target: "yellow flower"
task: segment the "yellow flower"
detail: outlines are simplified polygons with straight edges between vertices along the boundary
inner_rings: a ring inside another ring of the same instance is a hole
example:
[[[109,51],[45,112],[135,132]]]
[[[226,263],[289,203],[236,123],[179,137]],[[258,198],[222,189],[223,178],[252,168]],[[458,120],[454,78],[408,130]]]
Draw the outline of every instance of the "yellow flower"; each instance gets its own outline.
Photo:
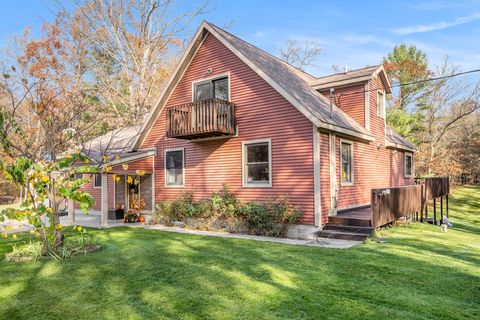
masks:
[[[116,180],[117,175],[116,174],[112,174],[112,179],[115,180]]]
[[[115,160],[120,160],[120,156],[117,155],[115,158]]]
[[[49,181],[49,177],[45,175],[45,177],[44,175],[41,179],[41,181],[45,183]]]
[[[8,235],[5,231],[3,234],[2,232],[2,237],[5,238],[9,237],[8,236]]]
[[[76,149],[75,153],[76,151],[76,154],[80,154],[81,152],[81,150],[80,149]]]
[[[145,172],[144,170],[136,170],[137,175],[142,176],[146,173]]]
[[[60,224],[58,224],[54,227],[58,230],[60,230],[64,227]]]
[[[53,209],[50,207],[49,207],[45,210],[49,213],[53,213]]]
[[[77,229],[78,231],[82,231],[82,226],[78,226]]]
[[[118,182],[122,179],[118,176],[116,176],[115,179],[116,182]]]
[[[105,172],[109,172],[113,169],[111,168],[113,167],[109,166],[105,168]]]
[[[123,164],[122,167],[124,170],[128,170],[129,167],[128,164]]]
[[[8,231],[12,231],[13,229],[11,226],[7,226],[6,228]]]
[[[131,184],[133,183],[133,179],[132,176],[128,176],[127,181],[130,185]]]
[[[84,162],[88,164],[89,162],[90,164],[90,160],[89,159],[85,159],[85,161]]]
[[[103,156],[103,162],[106,162],[107,160],[107,156]]]
[[[12,235],[13,239],[17,239],[17,235],[15,234]]]

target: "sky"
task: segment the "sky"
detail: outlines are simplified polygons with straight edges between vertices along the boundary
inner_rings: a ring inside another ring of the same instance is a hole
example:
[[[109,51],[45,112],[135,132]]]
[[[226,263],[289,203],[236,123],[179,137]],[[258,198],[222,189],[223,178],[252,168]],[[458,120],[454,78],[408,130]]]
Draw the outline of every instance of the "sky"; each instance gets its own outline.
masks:
[[[413,44],[428,54],[431,65],[439,64],[448,55],[450,62],[459,66],[462,71],[480,68],[480,0],[462,1],[421,0],[391,1],[386,0],[380,1],[286,1],[282,0],[265,1],[238,0],[234,1],[209,0],[207,8],[207,12],[193,23],[191,34],[204,19],[221,27],[228,26],[228,31],[249,42],[277,56],[288,39],[298,40],[300,44],[307,39],[317,42],[323,50],[314,65],[306,70],[317,77],[333,73],[332,65],[353,69],[381,63],[384,56],[398,43]],[[51,0],[0,0],[0,47],[4,47],[12,36],[20,34],[24,28],[31,27],[34,35],[38,35],[43,21],[51,21],[53,17],[52,12],[55,8]],[[177,0],[177,11],[187,10],[201,2]]]

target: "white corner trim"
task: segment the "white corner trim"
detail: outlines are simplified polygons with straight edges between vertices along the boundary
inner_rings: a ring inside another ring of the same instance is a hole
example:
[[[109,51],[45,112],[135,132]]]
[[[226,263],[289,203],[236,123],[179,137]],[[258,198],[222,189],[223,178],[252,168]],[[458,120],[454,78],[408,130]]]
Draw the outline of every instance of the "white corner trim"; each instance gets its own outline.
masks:
[[[340,139],[339,158],[339,166],[340,172],[339,170],[340,178],[340,185],[343,186],[353,186],[354,184],[354,175],[355,177],[354,170],[355,167],[354,162],[354,142],[350,140],[342,139]],[[341,158],[342,150],[342,144],[349,144],[351,147],[351,181],[345,182],[343,181],[342,176],[342,156]]]
[[[330,209],[329,216],[335,214],[335,208],[334,203],[337,199],[337,192],[336,169],[336,153],[335,149],[336,139],[335,133],[329,133],[329,158],[330,188]]]
[[[370,116],[370,93],[369,89],[370,81],[368,81],[365,85],[364,105],[365,127],[368,131],[371,131]]]
[[[164,167],[163,165],[164,171],[164,184],[165,188],[184,188],[185,186],[185,174],[186,170],[185,159],[185,149],[184,147],[180,147],[178,148],[165,148],[164,151]],[[182,173],[182,185],[171,185],[167,184],[167,177],[166,158],[167,152],[171,152],[173,151],[182,151],[182,164],[183,168]]]
[[[254,140],[242,141],[241,148],[242,146],[242,188],[271,188],[272,186],[272,143],[270,138],[266,138],[264,139],[258,139]],[[268,183],[260,182],[254,183],[250,182],[250,183],[247,182],[246,161],[246,146],[250,144],[255,144],[257,143],[268,143],[269,161],[269,179]]]
[[[320,172],[320,163],[321,159],[320,150],[320,134],[317,127],[313,124],[313,156],[314,164],[313,162],[314,170],[314,220],[315,226],[321,226],[321,214],[322,216],[321,207],[321,195]]]

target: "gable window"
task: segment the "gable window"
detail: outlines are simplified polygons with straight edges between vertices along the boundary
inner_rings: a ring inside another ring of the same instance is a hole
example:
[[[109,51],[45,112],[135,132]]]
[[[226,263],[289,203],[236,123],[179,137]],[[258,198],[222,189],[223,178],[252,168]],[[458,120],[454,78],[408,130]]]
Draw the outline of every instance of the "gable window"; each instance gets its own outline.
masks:
[[[194,84],[194,101],[202,101],[215,98],[222,100],[229,101],[229,88],[228,77],[224,76],[222,77],[208,80],[199,82]]]
[[[340,152],[341,160],[341,185],[346,185],[353,184],[353,146],[352,142],[341,141],[341,148]]]
[[[385,93],[382,91],[377,91],[377,115],[380,117],[385,118],[386,113],[385,100]]]
[[[165,185],[168,187],[184,187],[184,149],[182,148],[180,149],[171,149],[165,151]]]
[[[243,144],[242,158],[243,160],[243,187],[272,187],[271,152],[271,142],[270,138],[265,140],[260,140],[245,142]]]
[[[413,174],[413,157],[411,153],[405,153],[405,163],[404,176],[407,177],[411,177]]]
[[[100,174],[96,173],[98,174],[94,174],[94,187],[97,188],[98,188],[102,186],[102,174]]]

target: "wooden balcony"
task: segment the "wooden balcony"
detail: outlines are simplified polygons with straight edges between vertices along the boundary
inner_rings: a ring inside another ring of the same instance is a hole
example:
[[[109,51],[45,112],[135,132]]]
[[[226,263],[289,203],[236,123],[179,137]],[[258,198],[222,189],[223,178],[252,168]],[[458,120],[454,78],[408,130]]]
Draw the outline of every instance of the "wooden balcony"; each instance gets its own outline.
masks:
[[[235,105],[230,102],[218,99],[211,99],[209,100],[199,101],[176,106],[168,107],[166,112],[167,130],[167,137],[186,139],[190,140],[192,139],[234,135],[236,128]]]

